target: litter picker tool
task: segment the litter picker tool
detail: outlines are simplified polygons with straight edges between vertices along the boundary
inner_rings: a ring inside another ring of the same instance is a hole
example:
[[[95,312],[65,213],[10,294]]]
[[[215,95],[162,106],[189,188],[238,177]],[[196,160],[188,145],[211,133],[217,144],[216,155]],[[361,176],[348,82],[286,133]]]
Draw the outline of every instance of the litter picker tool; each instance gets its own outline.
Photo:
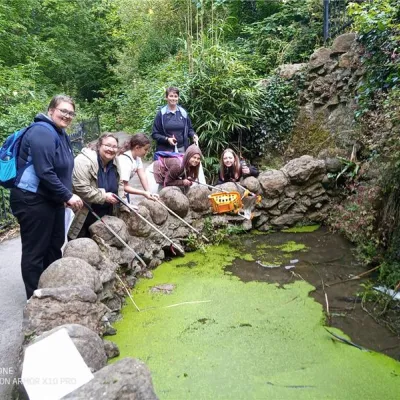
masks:
[[[192,181],[196,183],[197,183],[197,184],[205,186],[212,189],[216,190],[220,192],[227,193],[231,193],[227,191],[216,187],[205,183],[200,182],[197,180]]]
[[[165,208],[169,212],[174,216],[184,223],[191,229],[199,235],[205,240],[208,242],[209,242],[208,238],[201,234],[201,232],[199,231],[182,218],[172,210],[168,207],[161,201],[158,199],[155,200],[155,201]]]
[[[91,206],[86,202],[82,200],[84,204],[97,220],[102,222],[107,229],[119,240],[125,245],[125,247],[129,249],[134,255],[142,264],[145,268],[147,267],[145,262],[143,260],[119,235],[100,217],[99,217],[97,213],[95,213]],[[116,276],[122,285],[127,294],[135,307],[139,312],[141,311],[139,307],[138,307],[128,289],[118,274],[116,272]]]
[[[123,244],[126,248],[130,250],[133,254],[141,263],[146,269],[148,267],[147,266],[143,259],[136,253],[134,249],[125,242],[105,221],[96,213],[94,211],[90,205],[87,202],[83,201],[84,204],[97,220],[103,223],[106,228]]]
[[[130,204],[123,200],[122,198],[115,194],[112,195],[122,204],[126,206],[129,210],[134,212],[139,218],[149,225],[173,245],[177,250],[181,252],[181,254],[185,254],[184,250],[178,245],[175,243],[169,238],[160,230],[150,222],[137,211],[137,208],[135,208]]]

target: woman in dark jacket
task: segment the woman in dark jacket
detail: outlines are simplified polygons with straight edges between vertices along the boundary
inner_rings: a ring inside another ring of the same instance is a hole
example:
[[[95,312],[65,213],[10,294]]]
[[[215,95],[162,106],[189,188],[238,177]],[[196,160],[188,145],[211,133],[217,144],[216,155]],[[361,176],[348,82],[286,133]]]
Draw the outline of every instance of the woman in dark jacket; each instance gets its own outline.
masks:
[[[35,117],[34,123],[25,134],[21,143],[17,164],[18,169],[15,186],[11,191],[11,208],[19,223],[22,246],[21,270],[28,300],[38,286],[39,279],[43,271],[53,262],[62,257],[61,249],[65,240],[65,205],[77,211],[83,206],[81,199],[72,193],[72,173],[74,161],[69,139],[65,131],[72,121],[75,115],[75,104],[69,96],[57,95],[51,101],[48,107],[47,115],[39,114]]]
[[[172,87],[166,88],[166,97],[167,105],[162,108],[157,114],[154,121],[152,131],[152,138],[157,142],[156,151],[167,151],[184,153],[190,144],[189,138],[193,139],[194,143],[197,143],[198,138],[193,129],[189,115],[185,109],[178,105],[179,95],[179,89]]]
[[[232,149],[228,148],[223,151],[220,160],[220,166],[218,174],[218,180],[217,184],[221,184],[227,182],[238,182],[242,177],[245,178],[249,176],[257,177],[259,174],[258,170],[254,167],[247,164],[244,160],[241,162],[238,156]]]

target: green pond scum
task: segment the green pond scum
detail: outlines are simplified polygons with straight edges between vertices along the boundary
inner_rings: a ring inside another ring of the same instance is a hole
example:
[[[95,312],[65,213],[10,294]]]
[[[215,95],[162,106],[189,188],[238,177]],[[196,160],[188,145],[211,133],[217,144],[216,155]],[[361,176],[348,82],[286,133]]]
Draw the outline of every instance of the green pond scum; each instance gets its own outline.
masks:
[[[264,399],[273,400],[330,399],[341,400],[374,399],[385,400],[398,399],[400,383],[400,363],[386,356],[373,352],[363,351],[335,340],[324,328],[325,316],[321,305],[308,296],[312,286],[302,280],[281,287],[263,282],[242,282],[235,276],[225,272],[225,268],[242,255],[237,246],[220,245],[208,247],[206,253],[192,253],[157,267],[151,280],[141,279],[131,294],[142,311],[138,312],[129,302],[122,310],[123,319],[114,324],[118,334],[111,339],[120,347],[120,358],[129,356],[143,360],[150,368],[155,390],[160,399],[186,400],[211,399]],[[173,284],[175,289],[169,294],[151,292],[151,287]],[[329,328],[331,332],[347,338],[345,334],[334,328]]]
[[[320,227],[320,225],[308,225],[306,226],[299,226],[286,229],[284,229],[280,232],[293,233],[308,233],[313,232],[319,229]]]

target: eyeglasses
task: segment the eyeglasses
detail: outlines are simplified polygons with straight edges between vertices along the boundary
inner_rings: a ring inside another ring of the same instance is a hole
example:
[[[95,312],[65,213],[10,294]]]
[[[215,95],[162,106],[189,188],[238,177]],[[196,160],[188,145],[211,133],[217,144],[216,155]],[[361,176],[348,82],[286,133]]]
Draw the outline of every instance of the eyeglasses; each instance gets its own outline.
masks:
[[[111,150],[115,150],[114,151],[118,150],[118,146],[114,146],[107,144],[102,144],[103,146]]]
[[[76,113],[72,111],[69,111],[65,109],[60,109],[56,108],[64,117],[68,117],[73,118],[76,116]]]

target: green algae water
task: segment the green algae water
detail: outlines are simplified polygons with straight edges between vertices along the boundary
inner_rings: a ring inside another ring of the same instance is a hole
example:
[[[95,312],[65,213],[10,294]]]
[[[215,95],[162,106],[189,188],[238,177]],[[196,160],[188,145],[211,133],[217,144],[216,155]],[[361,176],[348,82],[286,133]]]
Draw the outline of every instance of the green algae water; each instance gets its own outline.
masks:
[[[244,282],[226,269],[237,259],[254,260],[252,256],[241,254],[239,246],[231,247],[226,245],[209,247],[206,253],[192,253],[159,266],[151,280],[141,279],[132,293],[142,311],[138,313],[130,302],[122,311],[123,319],[115,324],[117,335],[111,338],[119,347],[122,358],[128,356],[142,359],[150,368],[156,392],[160,399],[283,399],[350,399],[399,399],[400,363],[381,354],[361,350],[334,340],[324,328],[325,317],[322,306],[309,296],[312,286],[303,280],[281,285],[257,281]],[[294,248],[305,252],[306,246],[290,244],[281,246],[282,251]],[[154,287],[162,288],[167,283],[172,292],[154,292]],[[346,338],[343,332],[330,327],[331,331]],[[260,249],[268,252],[268,245]]]

